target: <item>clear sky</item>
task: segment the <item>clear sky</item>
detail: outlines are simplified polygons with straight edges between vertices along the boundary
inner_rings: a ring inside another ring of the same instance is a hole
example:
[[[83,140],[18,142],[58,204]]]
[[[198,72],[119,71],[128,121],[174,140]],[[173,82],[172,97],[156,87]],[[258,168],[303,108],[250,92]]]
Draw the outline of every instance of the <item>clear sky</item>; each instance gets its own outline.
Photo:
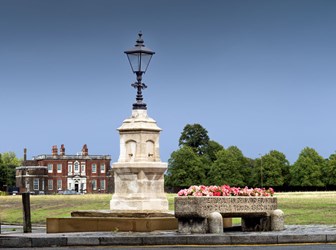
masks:
[[[117,161],[119,154],[119,135],[117,129],[125,118],[130,116],[136,92],[130,85],[136,79],[123,52],[135,44],[138,31],[143,31],[144,44],[156,52],[143,79],[148,86],[144,93],[144,100],[147,104],[150,117],[154,118],[163,130],[160,139],[161,159],[167,161],[171,153],[178,148],[178,140],[185,124],[199,123],[208,130],[210,138],[225,146],[237,145],[247,157],[256,158],[274,149],[283,152],[292,164],[306,145],[313,148],[325,158],[336,151],[336,83],[336,0],[256,0],[252,1],[198,0],[144,0],[140,1],[120,0],[0,0],[0,152],[14,151],[21,158],[25,146],[28,150],[28,158],[41,154],[50,154],[52,145],[65,145],[67,155],[80,152],[83,144],[88,144],[89,154],[110,154],[113,161]]]

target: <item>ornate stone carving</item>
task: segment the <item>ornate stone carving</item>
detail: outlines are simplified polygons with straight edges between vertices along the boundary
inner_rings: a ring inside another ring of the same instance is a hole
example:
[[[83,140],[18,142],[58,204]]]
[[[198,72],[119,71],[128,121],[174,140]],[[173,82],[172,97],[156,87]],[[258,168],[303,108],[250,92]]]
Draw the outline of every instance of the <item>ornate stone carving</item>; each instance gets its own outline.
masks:
[[[223,214],[223,216],[228,217],[245,215],[249,213],[268,215],[274,210],[277,209],[277,197],[249,197],[231,196],[227,197],[223,196],[217,197],[209,197],[205,196],[199,197],[194,197],[189,196],[185,197],[175,197],[175,215],[177,218],[182,217],[201,217],[206,218],[210,213],[214,212],[218,212]]]

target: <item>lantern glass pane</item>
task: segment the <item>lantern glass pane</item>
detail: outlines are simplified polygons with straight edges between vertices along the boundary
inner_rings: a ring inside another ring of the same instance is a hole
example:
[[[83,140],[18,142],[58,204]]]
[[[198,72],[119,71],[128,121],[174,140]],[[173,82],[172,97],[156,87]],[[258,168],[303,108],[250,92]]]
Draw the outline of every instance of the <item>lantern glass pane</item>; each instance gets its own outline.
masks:
[[[152,55],[153,54],[141,53],[130,53],[132,54],[127,54],[132,70],[135,74],[137,72],[141,72],[145,73],[150,62]]]
[[[139,58],[140,60],[140,53],[133,53],[131,54],[127,54],[128,59],[131,66],[132,70],[134,73],[138,71],[139,71],[139,67],[140,63]]]
[[[146,54],[142,53],[141,56],[141,61],[140,66],[141,64],[140,68],[141,72],[146,72],[148,66],[150,62],[152,55],[153,54]]]

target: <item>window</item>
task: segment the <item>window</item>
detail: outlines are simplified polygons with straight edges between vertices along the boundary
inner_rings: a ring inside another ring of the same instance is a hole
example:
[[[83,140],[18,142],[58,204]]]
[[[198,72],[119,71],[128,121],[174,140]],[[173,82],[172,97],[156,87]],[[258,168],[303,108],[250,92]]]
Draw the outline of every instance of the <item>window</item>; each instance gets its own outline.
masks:
[[[105,190],[105,180],[101,180],[100,183],[100,188],[101,190]]]
[[[57,164],[57,173],[62,173],[62,164]]]
[[[54,180],[50,179],[48,181],[48,190],[53,190],[53,181]]]
[[[97,181],[96,180],[92,180],[92,190],[97,190]]]
[[[79,172],[79,163],[76,161],[74,165],[74,172],[77,173]]]
[[[41,190],[44,190],[45,188],[45,181],[46,180],[42,179],[42,183]]]
[[[53,164],[48,164],[48,173],[53,173]]]
[[[85,162],[82,162],[81,165],[81,171],[84,175],[85,173]]]
[[[101,173],[105,173],[105,164],[101,164],[100,167]]]
[[[68,174],[72,174],[72,163],[68,163]]]
[[[39,190],[39,180],[40,179],[34,178],[33,183],[33,189],[35,190]]]
[[[63,180],[59,179],[57,181],[57,190],[62,190],[62,181]]]
[[[92,173],[96,173],[97,171],[97,165],[96,164],[92,164]]]

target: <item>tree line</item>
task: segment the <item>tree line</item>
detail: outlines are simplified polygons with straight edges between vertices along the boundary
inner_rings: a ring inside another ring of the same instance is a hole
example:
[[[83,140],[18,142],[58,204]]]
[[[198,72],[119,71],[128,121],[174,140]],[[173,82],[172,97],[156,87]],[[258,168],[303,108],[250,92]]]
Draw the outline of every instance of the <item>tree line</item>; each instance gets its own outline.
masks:
[[[6,152],[1,154],[0,155],[0,191],[7,191],[8,188],[11,187],[15,186],[15,179],[16,167],[20,166],[21,162],[16,156],[14,152]]]
[[[332,154],[328,159],[325,159],[316,152],[313,148],[307,147],[302,150],[294,164],[291,165],[284,154],[276,150],[272,150],[259,158],[253,159],[244,156],[241,150],[237,146],[232,146],[225,148],[216,141],[210,140],[207,130],[199,124],[187,124],[184,128],[179,139],[179,149],[173,152],[168,161],[168,167],[165,178],[165,186],[169,188],[177,188],[188,187],[192,185],[221,185],[226,184],[231,186],[270,187],[276,187],[281,190],[310,190],[336,187],[336,154]]]

